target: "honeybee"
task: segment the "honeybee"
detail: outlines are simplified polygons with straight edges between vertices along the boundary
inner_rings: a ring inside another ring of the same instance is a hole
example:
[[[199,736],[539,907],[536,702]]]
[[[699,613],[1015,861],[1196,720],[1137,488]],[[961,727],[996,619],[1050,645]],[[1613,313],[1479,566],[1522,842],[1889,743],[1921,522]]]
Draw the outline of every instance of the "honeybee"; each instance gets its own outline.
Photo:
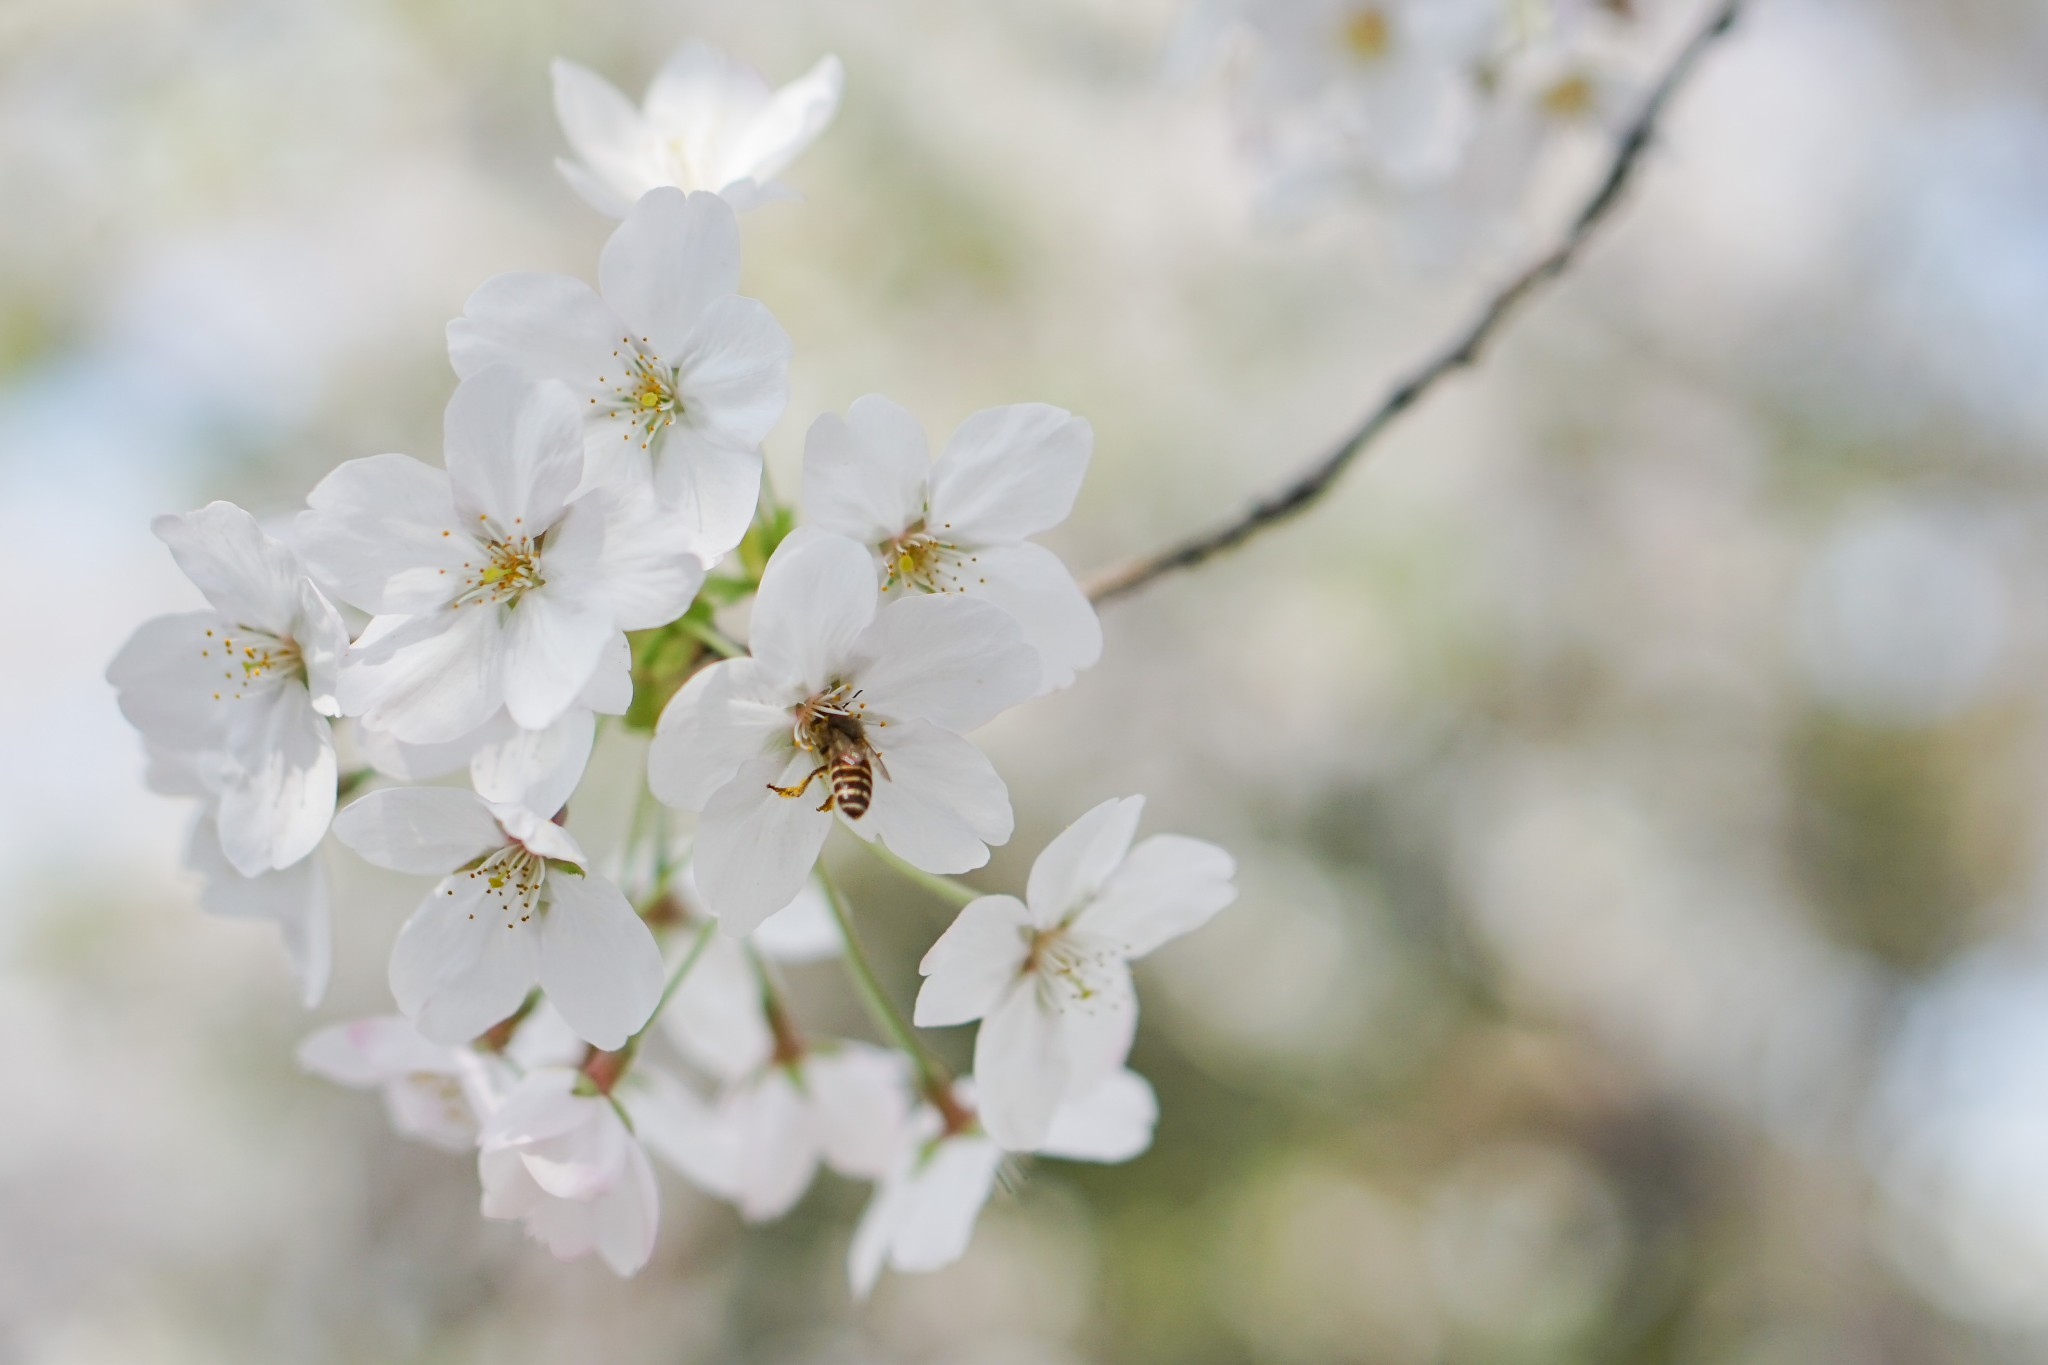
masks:
[[[822,761],[797,784],[789,788],[768,783],[769,789],[786,798],[800,798],[813,782],[823,776],[828,791],[817,811],[839,810],[848,820],[860,820],[870,808],[876,771],[886,780],[890,775],[878,752],[867,740],[861,719],[841,705],[813,702],[804,709],[809,713],[799,718],[797,739],[800,747],[817,753]]]

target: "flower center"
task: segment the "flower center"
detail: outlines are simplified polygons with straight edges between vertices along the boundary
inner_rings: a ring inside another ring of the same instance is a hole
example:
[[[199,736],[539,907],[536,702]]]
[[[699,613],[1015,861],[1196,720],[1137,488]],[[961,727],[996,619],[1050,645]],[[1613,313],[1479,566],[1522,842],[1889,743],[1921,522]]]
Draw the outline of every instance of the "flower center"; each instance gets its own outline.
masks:
[[[1022,970],[1026,975],[1035,975],[1040,1001],[1055,1012],[1091,1006],[1110,989],[1116,954],[1106,949],[1088,949],[1076,944],[1064,925],[1029,934],[1029,951]]]
[[[527,590],[544,586],[545,580],[541,574],[541,547],[538,539],[522,534],[489,542],[483,546],[484,558],[480,563],[464,562],[463,586],[450,606],[513,604]]]
[[[1558,80],[1547,87],[1540,96],[1540,106],[1547,115],[1563,120],[1583,118],[1594,110],[1596,93],[1592,82],[1585,74],[1575,73]]]
[[[223,685],[213,693],[214,700],[236,700],[265,686],[292,679],[303,680],[306,671],[296,641],[252,629],[245,628],[219,632],[208,628],[201,657],[221,659]]]
[[[621,439],[630,440],[637,433],[641,438],[641,449],[648,449],[661,429],[672,424],[685,408],[677,392],[675,371],[644,350],[645,338],[637,343],[630,337],[621,337],[621,349],[612,352],[621,365],[618,374],[599,375],[599,384],[609,391],[605,398],[592,397],[590,402],[627,424]]]
[[[502,916],[508,929],[529,921],[538,910],[539,898],[545,881],[546,861],[519,844],[513,842],[488,855],[480,864],[463,874],[473,882],[483,883],[483,912]]]
[[[1359,61],[1372,62],[1386,56],[1392,45],[1392,26],[1386,11],[1378,6],[1367,6],[1350,11],[1342,27],[1342,41],[1347,52]]]
[[[964,565],[973,562],[973,557],[961,558],[958,546],[928,531],[925,522],[920,519],[898,535],[877,547],[888,569],[883,592],[911,587],[929,594],[965,590]]]
[[[863,720],[867,704],[859,699],[859,692],[846,683],[836,683],[793,708],[793,741],[799,749],[830,757],[840,749],[866,746]]]

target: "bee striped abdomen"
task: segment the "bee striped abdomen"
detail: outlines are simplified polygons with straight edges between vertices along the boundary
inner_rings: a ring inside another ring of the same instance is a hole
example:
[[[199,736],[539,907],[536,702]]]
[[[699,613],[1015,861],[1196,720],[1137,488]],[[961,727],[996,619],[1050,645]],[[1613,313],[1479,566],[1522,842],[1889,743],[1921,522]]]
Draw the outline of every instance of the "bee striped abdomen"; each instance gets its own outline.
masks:
[[[828,779],[835,807],[849,820],[859,820],[867,811],[873,799],[873,765],[865,752],[857,750],[837,756],[830,765]]]

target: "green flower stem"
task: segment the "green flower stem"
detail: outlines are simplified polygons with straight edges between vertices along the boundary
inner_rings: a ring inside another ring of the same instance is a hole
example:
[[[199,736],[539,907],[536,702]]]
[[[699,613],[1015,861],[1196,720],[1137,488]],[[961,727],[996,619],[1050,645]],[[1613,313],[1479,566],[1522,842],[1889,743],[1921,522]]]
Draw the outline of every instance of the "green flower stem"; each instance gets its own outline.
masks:
[[[902,876],[931,892],[939,898],[957,906],[964,906],[981,897],[983,893],[952,877],[928,872],[914,866],[889,850],[878,841],[862,840],[863,845],[876,857]]]
[[[726,658],[742,657],[747,654],[746,648],[728,637],[707,621],[691,616],[684,616],[673,623],[673,627]]]
[[[943,1111],[952,1104],[950,1072],[932,1055],[888,997],[856,937],[846,903],[820,863],[815,874],[840,929],[845,947],[844,960],[864,1003],[878,1026],[913,1061],[921,1093]]]

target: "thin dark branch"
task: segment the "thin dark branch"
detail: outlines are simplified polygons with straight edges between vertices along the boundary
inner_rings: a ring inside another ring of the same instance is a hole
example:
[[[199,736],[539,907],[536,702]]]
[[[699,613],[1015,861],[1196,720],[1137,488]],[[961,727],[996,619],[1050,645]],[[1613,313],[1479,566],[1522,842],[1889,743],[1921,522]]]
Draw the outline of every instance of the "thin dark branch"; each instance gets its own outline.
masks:
[[[1358,426],[1296,480],[1231,521],[1153,555],[1104,572],[1087,583],[1088,596],[1097,603],[1129,594],[1161,577],[1197,565],[1306,510],[1400,417],[1451,373],[1473,365],[1502,326],[1539,287],[1564,273],[1621,199],[1653,139],[1664,110],[1712,44],[1734,27],[1744,0],[1721,0],[1708,20],[1680,50],[1618,142],[1610,168],[1557,245],[1510,280],[1448,346],[1394,387]]]

